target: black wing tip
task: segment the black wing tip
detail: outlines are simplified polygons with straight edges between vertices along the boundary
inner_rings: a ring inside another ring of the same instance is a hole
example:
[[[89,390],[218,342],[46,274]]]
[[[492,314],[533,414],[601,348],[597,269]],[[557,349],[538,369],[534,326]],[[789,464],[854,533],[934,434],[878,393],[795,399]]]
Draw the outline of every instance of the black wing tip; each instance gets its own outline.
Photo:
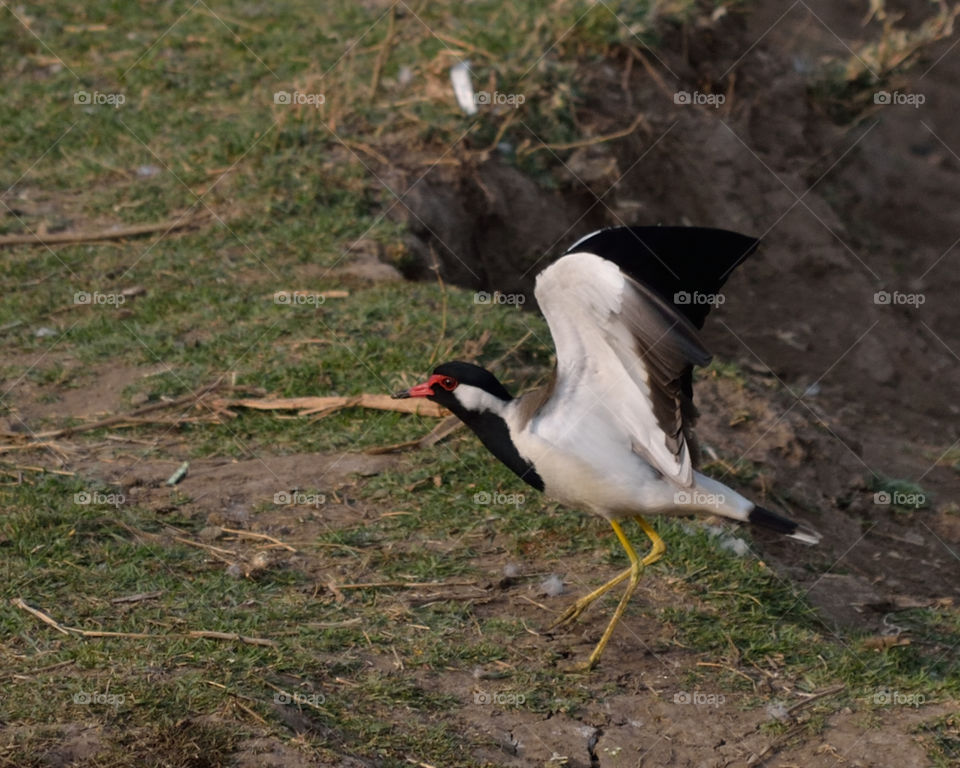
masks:
[[[748,515],[748,522],[780,533],[788,537],[809,545],[814,545],[820,542],[821,536],[811,529],[801,526],[796,522],[776,513],[759,506],[755,505]]]
[[[677,309],[698,328],[702,328],[711,307],[710,297],[717,295],[732,272],[756,250],[760,242],[757,238],[724,229],[692,226],[635,226],[603,229],[585,236],[573,244],[566,253],[582,251],[591,253],[617,265],[624,274],[654,291],[666,302],[675,304]],[[681,303],[677,297],[682,294],[701,295],[697,300]]]
[[[579,239],[564,252],[569,253],[575,249],[582,250],[595,238],[620,232],[629,233],[641,241],[645,236],[662,237],[674,236],[687,238],[694,237],[711,238],[714,242],[725,239],[732,248],[741,252],[744,259],[748,256],[762,243],[760,238],[732,230],[714,227],[673,225],[669,226],[627,226],[605,227],[595,231]]]

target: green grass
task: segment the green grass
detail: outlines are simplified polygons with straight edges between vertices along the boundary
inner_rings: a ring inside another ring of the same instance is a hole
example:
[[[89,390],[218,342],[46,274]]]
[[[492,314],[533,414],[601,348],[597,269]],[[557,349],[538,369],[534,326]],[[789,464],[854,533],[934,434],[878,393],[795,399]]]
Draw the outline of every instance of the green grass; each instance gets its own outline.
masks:
[[[935,768],[948,768],[955,763],[957,754],[960,753],[960,721],[956,715],[947,715],[940,718],[931,726],[920,727],[916,731],[927,747],[929,756]]]

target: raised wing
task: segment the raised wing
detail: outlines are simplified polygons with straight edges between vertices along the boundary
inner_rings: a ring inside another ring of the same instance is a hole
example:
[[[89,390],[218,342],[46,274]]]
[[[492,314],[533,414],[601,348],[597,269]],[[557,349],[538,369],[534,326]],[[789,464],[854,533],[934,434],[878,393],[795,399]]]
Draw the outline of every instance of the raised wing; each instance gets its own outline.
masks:
[[[698,328],[702,328],[712,304],[703,298],[716,295],[734,269],[756,249],[759,240],[741,234],[721,229],[697,227],[618,227],[600,230],[583,237],[568,249],[566,253],[585,252],[596,254],[616,264],[622,271],[654,292],[667,302],[672,304]]]
[[[590,252],[578,252],[564,256],[537,276],[536,297],[549,325],[557,350],[557,377],[554,394],[538,421],[554,433],[548,436],[553,442],[568,443],[567,449],[585,451],[603,450],[590,438],[598,433],[616,442],[622,439],[659,471],[683,486],[693,483],[692,460],[683,431],[683,418],[689,399],[683,390],[683,380],[694,364],[703,366],[711,360],[691,321],[646,286],[630,278],[615,263]],[[590,435],[562,427],[560,414],[577,414],[590,420]],[[575,444],[570,437],[579,434]]]

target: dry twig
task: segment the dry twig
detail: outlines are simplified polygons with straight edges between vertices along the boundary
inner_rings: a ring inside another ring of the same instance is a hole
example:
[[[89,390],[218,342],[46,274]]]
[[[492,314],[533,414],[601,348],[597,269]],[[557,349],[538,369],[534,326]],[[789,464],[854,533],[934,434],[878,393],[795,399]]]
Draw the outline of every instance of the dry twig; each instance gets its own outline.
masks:
[[[536,146],[519,148],[517,152],[517,156],[527,156],[544,149],[552,151],[561,151],[600,144],[630,135],[644,122],[645,119],[641,112],[627,128],[608,134],[566,143],[546,144],[542,142]]]
[[[44,623],[65,635],[73,635],[88,638],[161,639],[187,637],[220,640],[232,640],[251,645],[274,647],[278,644],[273,639],[244,636],[234,633],[206,630],[194,630],[184,633],[177,633],[166,635],[159,635],[147,633],[119,632],[92,630],[88,630],[62,625],[47,614],[26,604],[24,600],[20,597],[11,599],[11,603],[16,607],[25,611]]]
[[[364,583],[342,584],[336,585],[338,590],[353,589],[378,588],[423,588],[469,586],[480,587],[475,581],[422,582],[384,581],[382,582],[370,582]]]
[[[389,55],[395,33],[396,25],[396,4],[392,4],[389,12],[388,27],[384,40],[379,47],[379,52],[374,64],[374,68],[371,80],[369,97],[372,101],[376,94],[379,84],[381,73]]]
[[[142,593],[121,597],[111,599],[111,603],[115,604],[126,603],[134,603],[157,598],[164,593],[161,589],[153,592]]]
[[[196,216],[188,218],[183,217],[177,220],[112,228],[107,230],[53,233],[55,234],[41,233],[13,234],[0,236],[0,247],[24,244],[47,245],[97,241],[133,237],[156,232],[162,232],[166,233],[174,230],[183,229],[204,220],[207,216]]]
[[[393,400],[389,395],[375,394],[362,394],[353,396],[336,396],[285,398],[271,398],[216,399],[210,404],[219,408],[239,407],[260,410],[297,410],[302,415],[328,414],[343,408],[356,407],[411,413],[427,416],[440,417],[448,412],[440,406],[424,399]]]
[[[245,538],[249,538],[268,541],[275,545],[294,553],[298,551],[294,547],[283,542],[273,537],[268,535],[244,530],[221,527],[222,532],[233,534]]]

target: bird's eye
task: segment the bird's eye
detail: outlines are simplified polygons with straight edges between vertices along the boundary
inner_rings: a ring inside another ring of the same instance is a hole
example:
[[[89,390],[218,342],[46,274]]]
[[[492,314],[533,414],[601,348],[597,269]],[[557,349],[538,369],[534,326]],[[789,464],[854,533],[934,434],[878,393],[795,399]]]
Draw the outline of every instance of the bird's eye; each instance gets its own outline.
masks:
[[[439,381],[441,387],[448,391],[452,391],[457,385],[457,381],[450,377],[445,377]]]

